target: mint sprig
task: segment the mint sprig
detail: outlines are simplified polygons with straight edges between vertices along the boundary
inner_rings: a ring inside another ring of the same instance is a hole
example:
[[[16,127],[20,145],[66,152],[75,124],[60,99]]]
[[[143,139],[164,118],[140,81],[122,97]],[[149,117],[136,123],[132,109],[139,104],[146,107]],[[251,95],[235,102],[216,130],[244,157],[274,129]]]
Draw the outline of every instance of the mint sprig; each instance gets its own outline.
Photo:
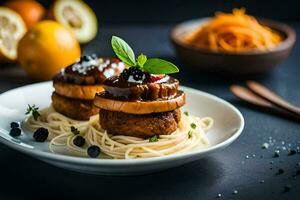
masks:
[[[126,64],[130,66],[134,66],[136,65],[135,56],[133,51],[131,47],[122,39],[118,37],[114,36],[113,35],[111,42],[112,47],[116,55]]]
[[[166,61],[162,59],[156,58],[150,58],[152,59],[148,59],[143,66],[143,70],[149,73],[154,74],[170,74],[179,72],[179,70],[173,63]]]
[[[112,36],[111,44],[114,51],[118,58],[121,60],[130,67],[137,67],[144,71],[149,73],[152,74],[170,74],[179,72],[179,69],[172,63],[162,59],[158,58],[152,58],[148,59],[146,55],[142,54],[140,54],[135,60],[135,56],[134,52],[130,46],[122,39],[116,36]]]
[[[27,115],[31,113],[34,119],[37,120],[40,115],[39,110],[38,112],[39,108],[39,107],[34,106],[36,105],[32,105],[32,106],[28,104],[28,107],[25,114]]]
[[[145,63],[147,62],[147,56],[143,54],[140,54],[137,59],[137,63],[139,67],[143,68]]]

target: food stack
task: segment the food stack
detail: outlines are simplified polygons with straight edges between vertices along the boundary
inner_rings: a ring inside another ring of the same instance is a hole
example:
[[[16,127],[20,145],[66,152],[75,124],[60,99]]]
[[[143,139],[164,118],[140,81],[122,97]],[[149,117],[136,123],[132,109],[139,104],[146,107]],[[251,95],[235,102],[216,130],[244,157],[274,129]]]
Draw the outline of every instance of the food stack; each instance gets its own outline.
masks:
[[[53,85],[55,89],[52,95],[52,104],[55,110],[64,115],[73,119],[80,120],[88,120],[92,116],[99,113],[99,109],[93,105],[93,101],[96,93],[100,91],[103,91],[103,87],[102,83],[108,78],[115,75],[119,75],[124,68],[124,63],[119,60],[115,58],[98,58],[94,55],[90,56],[85,56],[81,57],[79,61],[71,65],[64,69],[53,78]]]

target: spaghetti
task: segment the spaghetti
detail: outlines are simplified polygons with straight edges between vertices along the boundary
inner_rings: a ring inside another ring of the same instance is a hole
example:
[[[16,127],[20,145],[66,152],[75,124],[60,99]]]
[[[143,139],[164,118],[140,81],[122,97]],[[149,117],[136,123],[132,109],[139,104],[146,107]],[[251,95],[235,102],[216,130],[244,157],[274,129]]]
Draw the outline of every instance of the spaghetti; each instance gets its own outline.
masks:
[[[282,40],[281,35],[268,27],[259,24],[257,20],[253,16],[245,15],[245,9],[233,9],[233,13],[217,13],[214,18],[210,20],[204,25],[198,28],[194,31],[186,35],[184,39],[187,43],[199,48],[232,52],[241,52],[250,51],[255,49],[262,50],[268,50],[274,47],[279,44]]]
[[[49,137],[50,141],[49,146],[50,150],[54,153],[62,153],[80,156],[87,156],[87,148],[91,145],[96,145],[100,147],[102,152],[101,158],[126,159],[158,157],[186,152],[198,148],[204,148],[208,146],[209,142],[205,134],[213,125],[213,119],[208,117],[203,118],[199,118],[191,116],[182,115],[181,121],[177,130],[169,135],[160,135],[157,141],[152,142],[148,139],[119,135],[110,135],[100,127],[98,115],[92,116],[89,121],[79,121],[71,119],[57,112],[51,107],[39,111],[41,115],[36,121],[31,115],[25,122],[25,124],[31,131],[41,127],[47,128],[49,132]],[[73,144],[73,141],[76,136],[71,131],[72,125],[80,131],[80,135],[85,138],[85,144],[83,147],[79,147]],[[191,127],[191,124],[196,124],[196,126]]]

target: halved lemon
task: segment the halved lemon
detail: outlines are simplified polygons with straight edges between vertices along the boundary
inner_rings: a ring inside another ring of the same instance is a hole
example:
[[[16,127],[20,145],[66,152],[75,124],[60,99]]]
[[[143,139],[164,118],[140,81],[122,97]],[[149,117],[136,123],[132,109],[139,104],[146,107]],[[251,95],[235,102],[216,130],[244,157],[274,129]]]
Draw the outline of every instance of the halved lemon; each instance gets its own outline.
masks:
[[[26,31],[26,26],[21,16],[16,12],[8,8],[2,7],[0,7],[0,59],[1,61],[10,62],[15,61],[17,58],[17,46],[20,39],[22,38]]]
[[[39,3],[37,1],[31,0],[12,0],[8,1],[3,5],[17,12],[22,18],[28,29],[33,26],[37,23],[42,20],[45,15],[46,12],[44,7]]]
[[[48,13],[48,17],[57,21],[67,27],[71,29],[74,33],[77,39],[81,43],[86,43],[90,41],[95,37],[97,33],[98,25],[96,16],[91,8],[81,0],[58,0],[54,2],[54,3]]]

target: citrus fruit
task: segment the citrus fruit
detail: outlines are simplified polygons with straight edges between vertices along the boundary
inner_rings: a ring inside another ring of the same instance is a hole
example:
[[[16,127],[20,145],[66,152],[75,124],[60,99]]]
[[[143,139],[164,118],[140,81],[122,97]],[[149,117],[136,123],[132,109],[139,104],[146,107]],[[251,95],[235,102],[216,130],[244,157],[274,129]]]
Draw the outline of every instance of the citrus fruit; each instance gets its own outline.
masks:
[[[16,12],[8,8],[2,7],[0,7],[0,60],[6,62],[10,62],[16,60],[17,56],[17,46],[20,39],[22,38],[26,31],[26,27],[20,15]]]
[[[33,0],[13,0],[6,2],[4,5],[9,8],[17,12],[23,19],[27,27],[29,28],[33,26],[38,22],[42,20],[45,15],[45,9],[42,5],[37,2]]]
[[[81,0],[76,0],[68,1],[62,0],[58,0],[53,3],[48,13],[48,18],[57,21],[72,30],[80,43],[86,43],[90,41],[95,37],[97,33],[98,25],[96,16],[91,8]]]
[[[54,21],[47,20],[40,22],[30,29],[20,41],[18,47],[18,59],[21,65],[30,77],[37,80],[48,80],[52,78],[59,70],[73,63],[80,58],[81,51],[79,44],[74,35],[74,34],[62,25]]]

